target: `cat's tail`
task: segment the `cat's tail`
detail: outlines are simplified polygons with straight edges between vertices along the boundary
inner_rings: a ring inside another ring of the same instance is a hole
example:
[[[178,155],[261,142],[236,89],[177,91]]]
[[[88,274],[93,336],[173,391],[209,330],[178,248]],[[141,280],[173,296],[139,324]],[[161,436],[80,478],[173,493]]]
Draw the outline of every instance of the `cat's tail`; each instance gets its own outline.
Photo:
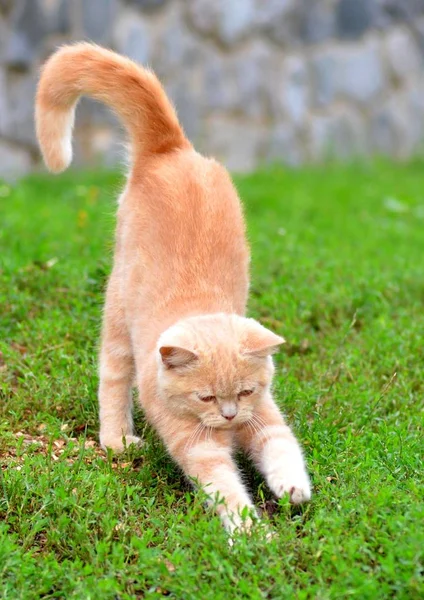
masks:
[[[61,47],[47,62],[42,70],[36,98],[35,120],[37,136],[46,165],[52,172],[60,172],[68,167],[72,159],[72,133],[76,103],[81,95],[87,95],[106,104],[114,110],[123,122],[130,136],[133,162],[146,155],[167,152],[171,150],[190,146],[179,123],[174,109],[157,78],[152,72],[113,52],[90,43],[80,43]]]

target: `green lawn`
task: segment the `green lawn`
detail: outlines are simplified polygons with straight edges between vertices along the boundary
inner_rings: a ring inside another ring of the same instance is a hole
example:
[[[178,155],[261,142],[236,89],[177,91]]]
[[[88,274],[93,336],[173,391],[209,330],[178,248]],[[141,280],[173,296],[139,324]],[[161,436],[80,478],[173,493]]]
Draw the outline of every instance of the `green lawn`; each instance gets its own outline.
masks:
[[[289,340],[277,358],[276,398],[303,444],[314,487],[312,502],[302,509],[292,508],[285,500],[275,503],[260,478],[243,459],[241,465],[258,504],[265,509],[277,535],[266,543],[259,533],[240,538],[231,549],[217,517],[204,510],[202,496],[193,492],[169,458],[159,440],[138,414],[138,427],[146,441],[145,447],[120,458],[105,457],[97,445],[97,351],[103,291],[111,260],[115,197],[123,182],[117,175],[105,173],[31,177],[12,187],[0,184],[0,465],[0,598],[18,600],[45,598],[112,600],[136,598],[225,599],[241,598],[300,599],[422,599],[424,595],[423,404],[424,382],[424,163],[403,166],[380,164],[283,172],[277,169],[235,179],[246,207],[253,256],[250,313]]]

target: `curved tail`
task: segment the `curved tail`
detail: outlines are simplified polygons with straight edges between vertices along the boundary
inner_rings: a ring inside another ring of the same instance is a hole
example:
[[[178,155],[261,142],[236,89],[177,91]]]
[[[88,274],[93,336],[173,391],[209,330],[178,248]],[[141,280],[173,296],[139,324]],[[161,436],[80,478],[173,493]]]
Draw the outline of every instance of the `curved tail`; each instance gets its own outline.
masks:
[[[81,95],[87,95],[108,105],[117,113],[129,133],[134,161],[145,155],[165,152],[190,145],[178,121],[176,114],[159,81],[152,72],[113,52],[90,43],[80,43],[61,47],[47,62],[43,68],[37,92],[35,115],[37,136],[46,165],[52,172],[60,172],[68,167],[72,159],[72,133],[75,109],[78,100]]]

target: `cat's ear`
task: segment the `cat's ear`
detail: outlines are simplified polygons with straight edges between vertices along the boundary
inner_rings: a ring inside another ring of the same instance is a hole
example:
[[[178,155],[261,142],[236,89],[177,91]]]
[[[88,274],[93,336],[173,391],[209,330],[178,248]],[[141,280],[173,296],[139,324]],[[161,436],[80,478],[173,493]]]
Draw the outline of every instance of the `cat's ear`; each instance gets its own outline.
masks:
[[[260,358],[264,358],[277,352],[280,345],[285,343],[285,339],[269,330],[261,325],[256,321],[252,319],[249,319],[250,322],[243,345],[244,353],[250,356]]]
[[[163,364],[169,369],[183,367],[187,366],[198,358],[196,354],[184,348],[176,346],[161,346],[159,349]]]

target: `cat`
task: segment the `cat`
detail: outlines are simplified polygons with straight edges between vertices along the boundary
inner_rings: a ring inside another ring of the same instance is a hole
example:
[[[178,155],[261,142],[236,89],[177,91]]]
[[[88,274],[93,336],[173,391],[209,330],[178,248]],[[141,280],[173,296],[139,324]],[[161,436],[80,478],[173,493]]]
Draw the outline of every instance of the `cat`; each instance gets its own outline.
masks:
[[[118,205],[115,255],[105,299],[99,374],[100,444],[119,453],[128,445],[142,443],[133,430],[131,389],[135,378],[139,393],[139,399],[146,417],[160,435],[171,456],[189,478],[202,487],[230,533],[239,528],[249,528],[257,514],[232,457],[237,447],[249,454],[277,498],[287,493],[294,504],[310,500],[310,484],[300,446],[272,398],[271,387],[274,369],[272,355],[285,340],[245,315],[249,281],[249,253],[241,204],[227,170],[215,160],[198,154],[185,136],[174,109],[154,73],[109,50],[88,42],[60,47],[43,67],[36,97],[36,132],[46,165],[53,173],[66,169],[72,160],[72,132],[75,108],[80,95],[89,95],[114,109],[129,133],[132,167]]]

